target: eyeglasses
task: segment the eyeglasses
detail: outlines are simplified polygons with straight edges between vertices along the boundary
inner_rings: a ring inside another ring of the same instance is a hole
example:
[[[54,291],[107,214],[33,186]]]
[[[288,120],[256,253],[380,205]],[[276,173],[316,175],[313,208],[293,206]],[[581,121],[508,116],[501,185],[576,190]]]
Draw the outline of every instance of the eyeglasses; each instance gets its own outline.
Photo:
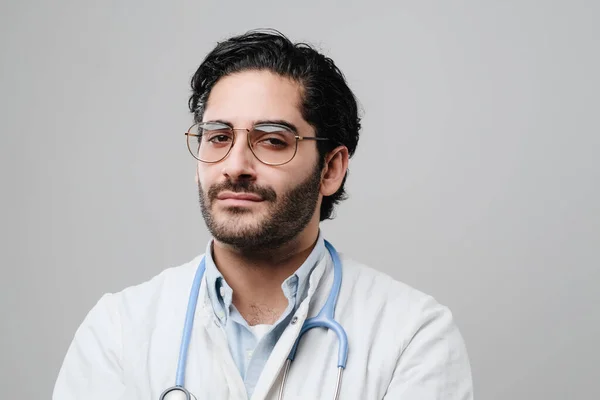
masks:
[[[262,163],[274,166],[286,164],[292,160],[296,154],[299,141],[305,140],[326,141],[330,139],[316,137],[300,136],[290,127],[277,123],[263,123],[255,125],[252,129],[234,128],[224,123],[218,122],[201,122],[191,126],[185,134],[187,138],[187,145],[190,152],[197,160],[207,163],[216,163],[227,157],[236,141],[236,131],[247,131],[248,146],[256,158]]]

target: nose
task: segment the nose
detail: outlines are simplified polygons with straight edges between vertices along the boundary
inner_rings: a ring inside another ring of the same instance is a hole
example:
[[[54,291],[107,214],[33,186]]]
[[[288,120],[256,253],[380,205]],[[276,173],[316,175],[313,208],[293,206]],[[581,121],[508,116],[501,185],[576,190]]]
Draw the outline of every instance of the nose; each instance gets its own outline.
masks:
[[[256,160],[248,144],[248,131],[245,129],[239,129],[235,131],[236,133],[235,142],[226,158],[222,162],[222,173],[232,181],[247,180],[254,180],[256,176],[255,171]]]

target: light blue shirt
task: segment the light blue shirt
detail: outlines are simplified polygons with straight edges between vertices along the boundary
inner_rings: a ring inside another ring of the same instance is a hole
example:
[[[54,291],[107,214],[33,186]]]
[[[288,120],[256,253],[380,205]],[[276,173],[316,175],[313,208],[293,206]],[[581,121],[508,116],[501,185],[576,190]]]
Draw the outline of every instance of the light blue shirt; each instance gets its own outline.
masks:
[[[326,251],[323,238],[320,232],[316,245],[313,250],[297,271],[283,282],[281,287],[285,296],[288,300],[288,306],[276,323],[267,328],[266,334],[260,339],[255,336],[250,327],[232,303],[232,296],[233,292],[216,266],[212,256],[212,240],[208,246],[205,256],[207,290],[216,316],[221,322],[221,327],[225,331],[230,351],[246,387],[248,397],[251,397],[266,362],[281,335],[293,316],[298,307],[307,296],[309,284],[309,278],[315,266],[320,262]]]

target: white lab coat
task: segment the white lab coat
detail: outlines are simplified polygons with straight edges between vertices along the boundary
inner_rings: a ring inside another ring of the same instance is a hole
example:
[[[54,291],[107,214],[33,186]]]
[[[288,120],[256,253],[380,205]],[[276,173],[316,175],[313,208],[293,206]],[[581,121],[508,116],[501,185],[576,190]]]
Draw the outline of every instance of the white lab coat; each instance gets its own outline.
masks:
[[[343,278],[335,316],[347,332],[349,343],[348,363],[343,377],[340,400],[473,400],[471,371],[465,346],[449,309],[439,304],[432,298],[383,274],[340,255],[343,266]],[[67,353],[54,388],[53,400],[157,400],[163,391],[174,384],[182,330],[191,283],[201,256],[184,265],[166,270],[149,281],[115,294],[104,295],[81,324]],[[248,398],[244,384],[229,351],[225,333],[219,326],[203,283],[200,294],[187,361],[186,386],[198,400],[239,400]],[[317,327],[303,336],[287,382],[284,399],[289,400],[332,399],[336,380],[338,343],[334,333]],[[285,361],[305,319],[315,315],[325,302],[333,279],[333,264],[328,254],[317,266],[310,277],[308,295],[296,312],[297,322],[288,326],[277,343],[258,381],[251,400],[276,399]]]

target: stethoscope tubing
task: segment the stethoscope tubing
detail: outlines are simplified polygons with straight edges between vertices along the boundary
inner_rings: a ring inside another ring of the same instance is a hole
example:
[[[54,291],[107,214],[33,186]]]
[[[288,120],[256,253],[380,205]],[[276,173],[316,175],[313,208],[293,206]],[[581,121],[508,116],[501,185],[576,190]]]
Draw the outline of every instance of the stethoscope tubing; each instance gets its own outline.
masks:
[[[298,336],[287,358],[278,397],[279,400],[283,400],[284,389],[292,363],[296,355],[300,340],[305,333],[311,329],[321,327],[334,331],[338,340],[338,372],[334,396],[335,400],[339,398],[343,373],[347,363],[348,353],[348,339],[345,330],[334,318],[335,309],[341,286],[342,276],[341,261],[336,249],[326,240],[325,245],[332,258],[334,267],[334,280],[328,297],[324,305],[316,316],[305,320]],[[180,347],[175,386],[166,389],[158,400],[166,400],[166,396],[170,393],[178,391],[184,394],[185,398],[178,397],[182,400],[193,400],[193,396],[184,386],[188,352],[202,279],[205,271],[205,260],[203,257],[195,274],[190,292]]]
[[[175,386],[184,387],[188,351],[192,333],[195,313],[201,284],[205,269],[205,260],[203,257],[196,272],[190,293],[182,337],[179,355]]]

